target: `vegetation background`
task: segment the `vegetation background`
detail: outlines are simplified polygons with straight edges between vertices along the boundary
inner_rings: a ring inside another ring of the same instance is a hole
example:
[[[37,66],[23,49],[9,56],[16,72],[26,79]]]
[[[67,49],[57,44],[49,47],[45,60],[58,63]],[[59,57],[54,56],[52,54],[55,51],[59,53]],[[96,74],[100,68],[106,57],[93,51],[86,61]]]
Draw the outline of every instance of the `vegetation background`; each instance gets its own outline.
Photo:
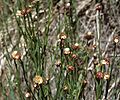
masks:
[[[120,100],[120,0],[1,0],[0,3],[0,100]]]

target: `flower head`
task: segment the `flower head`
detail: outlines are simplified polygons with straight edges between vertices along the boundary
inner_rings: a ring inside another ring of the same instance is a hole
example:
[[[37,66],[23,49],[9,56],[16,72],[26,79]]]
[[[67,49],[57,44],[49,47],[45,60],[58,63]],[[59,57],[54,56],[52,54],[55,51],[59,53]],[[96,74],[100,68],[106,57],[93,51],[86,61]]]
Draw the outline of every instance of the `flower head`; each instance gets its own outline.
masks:
[[[83,86],[85,87],[88,83],[88,81],[86,80],[83,81]]]
[[[104,75],[104,79],[107,80],[110,78],[110,74],[109,73],[105,73]]]
[[[32,9],[33,8],[29,7],[27,8],[26,8],[21,11],[21,15],[25,16],[26,15],[32,11]]]
[[[94,61],[93,59],[93,64],[97,66],[98,67],[99,66],[100,67],[101,66],[96,59]]]
[[[16,51],[13,51],[12,54],[11,54],[13,59],[18,60],[22,57],[21,56],[20,52]]]
[[[18,10],[16,14],[16,16],[22,16],[22,15],[20,10]]]
[[[76,54],[72,54],[72,58],[75,59],[77,58],[77,55]]]
[[[73,50],[79,49],[80,47],[78,43],[75,43],[72,47]]]
[[[16,16],[24,16],[31,12],[32,10],[32,8],[30,7],[28,7],[21,10],[18,10],[16,14]]]
[[[45,83],[48,84],[50,80],[50,76],[49,76],[45,78]]]
[[[43,78],[41,76],[37,75],[33,78],[33,81],[34,83],[39,85],[43,83]]]
[[[66,84],[63,89],[65,91],[69,90],[68,89],[68,86]]]
[[[26,92],[25,95],[26,98],[28,98],[32,95],[28,92]]]
[[[118,43],[119,41],[119,37],[117,36],[116,35],[113,39],[114,43]]]
[[[69,65],[67,67],[69,72],[70,71],[74,71],[75,69],[73,66]]]
[[[65,55],[71,54],[70,53],[70,48],[64,48],[64,51],[63,51]]]
[[[101,79],[105,76],[103,76],[103,72],[99,71],[96,73],[96,77],[97,79]]]
[[[64,40],[67,38],[67,35],[63,32],[59,34],[58,37],[59,39]]]
[[[58,68],[59,67],[61,66],[61,60],[57,60],[55,64]]]
[[[98,10],[98,11],[102,10],[102,5],[99,3],[97,3],[96,6],[96,10]]]
[[[101,64],[104,65],[109,65],[109,60],[107,59],[103,59],[102,61],[101,59]]]
[[[94,36],[92,32],[89,32],[85,34],[84,38],[88,40],[90,40],[94,38]]]

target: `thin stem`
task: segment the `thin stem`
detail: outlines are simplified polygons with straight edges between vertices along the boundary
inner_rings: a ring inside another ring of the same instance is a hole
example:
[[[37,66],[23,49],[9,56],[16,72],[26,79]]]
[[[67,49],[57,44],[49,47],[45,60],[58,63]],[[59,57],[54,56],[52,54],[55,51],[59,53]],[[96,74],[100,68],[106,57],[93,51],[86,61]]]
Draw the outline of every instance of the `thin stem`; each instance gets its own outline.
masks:
[[[108,91],[111,79],[112,72],[115,60],[116,56],[116,44],[114,44],[114,58],[113,58],[111,67],[110,72],[110,76],[109,80],[107,80],[106,88],[105,99],[107,99]]]
[[[100,16],[100,11],[97,10],[96,15],[96,20],[97,32],[97,41],[96,41],[98,46],[98,50],[99,56],[98,54],[99,58],[99,63],[101,58],[100,54],[101,56],[100,51],[100,39],[101,29]]]
[[[33,96],[35,100],[37,100],[31,89],[31,88],[28,83],[25,70],[24,65],[22,60],[20,58],[21,67],[22,65],[23,74],[26,84]]]

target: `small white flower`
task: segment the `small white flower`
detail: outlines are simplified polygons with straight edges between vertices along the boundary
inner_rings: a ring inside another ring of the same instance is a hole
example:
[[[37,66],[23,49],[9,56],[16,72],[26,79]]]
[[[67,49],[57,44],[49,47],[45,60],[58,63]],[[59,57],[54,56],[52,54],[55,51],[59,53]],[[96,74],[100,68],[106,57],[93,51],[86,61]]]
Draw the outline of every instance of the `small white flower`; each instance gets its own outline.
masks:
[[[70,54],[70,48],[64,48],[64,54],[67,54],[65,55]]]

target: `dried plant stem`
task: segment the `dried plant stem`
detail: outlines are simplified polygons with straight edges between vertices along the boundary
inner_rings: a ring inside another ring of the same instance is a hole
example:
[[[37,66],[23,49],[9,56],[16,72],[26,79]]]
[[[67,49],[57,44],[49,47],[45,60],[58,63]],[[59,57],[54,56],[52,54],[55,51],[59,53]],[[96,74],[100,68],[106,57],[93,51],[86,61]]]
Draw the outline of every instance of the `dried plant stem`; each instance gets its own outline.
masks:
[[[116,28],[115,28],[111,34],[109,38],[104,51],[102,55],[102,57],[104,57],[108,49],[108,47],[112,39],[114,34],[115,34]]]
[[[98,50],[99,56],[98,54],[99,58],[99,63],[101,58],[100,55],[101,55],[100,52],[100,39],[101,29],[100,16],[100,12],[101,11],[97,10],[96,15],[96,28],[97,32],[96,36],[97,34],[97,38],[96,42],[98,46]]]
[[[118,85],[120,81],[120,78],[119,78],[115,81],[117,82],[114,82],[108,90],[108,94],[109,94],[107,98],[107,99],[111,97],[112,93],[110,92],[114,89],[112,88],[115,88],[116,84]],[[103,96],[102,100],[106,99],[105,98],[105,96]],[[118,96],[120,95],[119,93]],[[117,98],[116,100],[118,100]]]

